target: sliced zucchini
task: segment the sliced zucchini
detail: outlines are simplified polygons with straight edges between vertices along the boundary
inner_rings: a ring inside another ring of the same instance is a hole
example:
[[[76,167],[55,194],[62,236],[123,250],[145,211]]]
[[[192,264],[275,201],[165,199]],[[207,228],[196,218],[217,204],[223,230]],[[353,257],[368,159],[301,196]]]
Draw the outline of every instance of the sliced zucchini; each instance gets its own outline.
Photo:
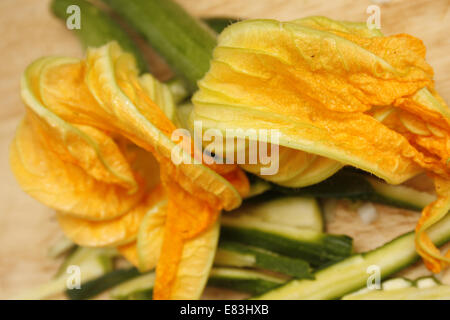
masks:
[[[251,175],[253,176],[249,177],[250,183],[250,189],[249,193],[246,198],[250,198],[258,196],[263,194],[267,191],[271,189],[271,185],[269,182],[262,179],[258,177]]]
[[[357,200],[371,201],[375,202],[412,210],[420,211],[426,206],[437,198],[434,195],[401,185],[391,185],[386,183],[379,179],[357,172],[346,170],[342,170],[331,177],[324,181],[312,186],[301,188],[288,188],[275,185],[272,185],[273,190],[284,194],[324,198],[343,198]]]
[[[114,287],[110,292],[110,296],[115,299],[122,300],[138,300],[144,296],[146,296],[150,293],[149,297],[152,298],[151,291],[154,285],[156,275],[155,272],[150,272],[138,276],[122,283]]]
[[[343,299],[348,300],[450,300],[450,286],[439,285],[427,288],[408,287],[400,289],[387,291],[383,290],[372,290],[364,294],[352,295],[347,296]]]
[[[423,277],[416,279],[414,285],[418,288],[428,288],[436,286],[441,285],[441,282],[434,277],[432,276],[425,276],[427,277]]]
[[[214,265],[219,266],[242,267],[254,267],[256,264],[256,258],[254,254],[241,252],[241,251],[232,250],[221,248],[220,243],[215,256]]]
[[[386,280],[381,283],[381,287],[378,289],[373,289],[366,287],[344,296],[344,297],[341,298],[344,300],[348,299],[348,297],[355,295],[363,295],[368,293],[374,290],[385,290],[385,291],[401,289],[410,287],[414,286],[414,282],[408,279],[400,277],[396,277],[398,278],[394,278]]]
[[[65,261],[59,271],[56,277],[50,281],[36,288],[34,288],[17,297],[20,300],[33,300],[44,299],[63,293],[67,288],[67,283],[71,274],[66,272],[68,267],[72,265],[79,267],[81,280],[80,278],[81,287],[91,280],[99,277],[112,270],[112,262],[111,255],[103,249],[85,248],[78,247]],[[79,289],[74,289],[75,291]]]
[[[373,290],[374,289],[369,289],[368,287],[364,287],[364,288],[358,290],[354,292],[348,294],[343,297],[342,296],[342,300],[344,300],[348,297],[352,295],[366,294],[367,293]]]
[[[212,286],[221,288],[225,288],[237,291],[253,294],[260,294],[277,287],[284,283],[285,279],[270,276],[258,271],[233,268],[212,268],[208,282],[208,286]]]
[[[310,266],[306,261],[284,256],[268,251],[234,242],[223,241],[221,242],[217,251],[214,263],[215,265],[230,266],[236,266],[236,261],[239,267],[255,267],[273,271],[297,278],[306,278],[313,279]]]
[[[435,195],[417,190],[403,185],[390,185],[374,177],[366,177],[367,181],[371,184],[374,190],[374,195],[371,200],[375,202],[379,202],[392,205],[392,206],[410,209],[419,211],[436,199]]]
[[[263,195],[252,200],[249,200],[236,210],[223,215],[228,218],[249,217],[257,219],[261,221],[283,226],[287,226],[310,229],[319,232],[323,232],[323,217],[318,202],[313,198],[308,198],[296,196],[282,196],[267,200],[266,195]]]
[[[208,286],[223,288],[254,294],[260,294],[276,287],[284,283],[286,279],[281,277],[271,276],[259,271],[236,268],[213,268],[210,273],[208,282]],[[155,272],[149,272],[122,283],[113,288],[110,293],[111,297],[115,299],[126,300],[151,300],[155,277]]]
[[[363,254],[354,255],[334,264],[320,270],[315,273],[315,280],[293,280],[284,285],[258,297],[255,299],[337,299],[349,293],[363,288],[366,284],[367,279],[369,275],[366,271],[368,267],[375,265],[379,267],[381,280],[406,267],[417,261],[419,257],[416,251],[415,244],[415,236],[414,232],[409,232],[376,249]],[[430,228],[428,234],[433,242],[439,246],[444,244],[450,240],[450,214],[434,225]]]
[[[413,282],[410,280],[405,278],[399,277],[387,280],[382,282],[382,290],[388,291],[389,290],[394,290],[406,288],[411,287],[413,286]]]
[[[285,256],[306,260],[314,267],[322,265],[331,261],[337,261],[349,256],[352,252],[352,239],[346,236],[336,235],[331,235],[304,228],[300,228],[284,225],[277,225],[270,222],[262,221],[257,218],[246,216],[239,216],[223,215],[222,220],[221,239],[227,241],[234,241],[272,251]]]
[[[132,294],[126,298],[122,299],[123,300],[152,300],[153,298],[153,286],[151,289],[139,291]]]
[[[70,265],[82,265],[83,263],[98,259],[98,260],[104,264],[104,270],[112,270],[112,258],[118,255],[117,251],[112,248],[96,248],[78,247],[73,251],[66,257],[55,275],[55,279],[61,275],[66,273],[67,269]]]
[[[437,286],[441,284],[437,279],[432,276],[428,276],[419,278],[414,281],[405,278],[399,277],[386,280],[382,282],[380,290],[386,291],[397,290],[401,290],[406,288],[415,287],[421,289],[429,288]],[[374,291],[367,288],[363,288],[363,289],[345,296],[341,299],[345,300],[354,299],[359,299],[351,296],[362,295],[365,297],[370,297],[366,295]]]
[[[80,300],[89,299],[96,296],[120,283],[133,278],[140,274],[138,270],[134,267],[129,269],[122,269],[114,270],[103,275],[99,277],[86,282],[82,285],[80,289],[67,289],[66,292],[67,297],[72,300]]]

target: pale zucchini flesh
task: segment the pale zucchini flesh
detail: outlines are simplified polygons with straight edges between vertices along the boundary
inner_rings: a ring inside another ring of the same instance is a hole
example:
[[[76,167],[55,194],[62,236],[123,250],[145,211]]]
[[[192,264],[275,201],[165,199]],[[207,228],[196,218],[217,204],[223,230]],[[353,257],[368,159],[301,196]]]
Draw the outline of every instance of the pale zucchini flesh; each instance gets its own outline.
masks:
[[[233,262],[237,261],[240,266],[250,267],[254,267],[262,269],[269,270],[297,278],[313,278],[310,266],[306,261],[299,259],[284,256],[262,249],[233,242],[224,241],[220,243],[218,251],[216,254],[215,265],[233,266]],[[226,258],[233,257],[234,253],[235,260]],[[248,264],[244,265],[246,261]]]
[[[344,300],[450,300],[450,286],[439,285],[427,288],[408,287],[400,289],[387,291],[383,290],[372,290],[369,292],[363,294],[351,295],[347,296]]]
[[[260,294],[283,284],[286,280],[285,278],[269,275],[263,272],[249,269],[235,268],[216,267],[211,270],[208,281],[208,286],[230,289],[235,291],[244,292],[252,294]],[[112,298],[123,300],[151,300],[155,277],[155,272],[150,272],[133,278],[118,285],[111,290],[110,294]]]
[[[379,296],[382,298],[383,294],[377,294],[373,295],[372,291],[393,291],[402,292],[401,290],[406,288],[410,288],[412,287],[422,289],[434,287],[440,285],[440,283],[437,279],[432,276],[426,276],[414,280],[406,279],[408,278],[398,277],[389,279],[382,282],[380,288],[372,288],[366,287],[362,289],[342,297],[342,300],[366,299],[372,296]],[[386,293],[386,297],[391,297],[390,293]]]
[[[331,177],[315,185],[303,188],[289,188],[273,185],[272,189],[276,192],[289,195],[295,195],[307,197],[328,198],[358,200],[369,201],[412,210],[420,211],[427,205],[436,199],[435,195],[413,189],[413,188],[402,185],[390,185],[375,177],[350,170],[342,170]]]
[[[139,271],[135,268],[131,268],[129,269],[119,269],[111,271],[99,277],[86,282],[78,289],[67,289],[66,292],[67,297],[72,300],[84,300],[92,298],[113,287],[117,284],[127,280],[135,277],[139,275]]]
[[[141,298],[147,296],[152,297],[152,289],[154,285],[156,276],[155,272],[149,272],[144,274],[143,274],[122,283],[114,287],[110,292],[111,298],[121,300],[133,300]]]
[[[321,210],[317,200],[311,197],[289,196],[277,195],[279,196],[272,196],[264,193],[263,195],[247,200],[242,206],[235,210],[224,214],[227,219],[238,218],[242,216],[258,219],[264,222],[272,223],[276,225],[287,226],[310,229],[319,232],[323,232],[323,219]]]
[[[352,253],[352,238],[341,235],[332,235],[319,232],[305,228],[302,229],[283,225],[277,225],[249,217],[236,217],[224,216],[222,219],[221,240],[234,241],[272,251],[285,256],[306,260],[314,267],[320,266],[333,261],[341,260]]]
[[[435,277],[431,276],[424,276],[426,277],[422,277],[415,280],[414,285],[418,288],[428,288],[436,286],[441,285],[441,282],[436,279]]]
[[[411,280],[399,277],[397,278],[395,278],[384,281],[381,285],[382,290],[387,290],[385,291],[392,290],[402,289],[404,288],[411,287],[413,286],[413,282]]]
[[[284,283],[285,279],[270,276],[258,271],[241,269],[225,268],[213,268],[208,281],[208,286],[230,289],[235,291],[244,292],[252,294],[260,294],[277,287]]]

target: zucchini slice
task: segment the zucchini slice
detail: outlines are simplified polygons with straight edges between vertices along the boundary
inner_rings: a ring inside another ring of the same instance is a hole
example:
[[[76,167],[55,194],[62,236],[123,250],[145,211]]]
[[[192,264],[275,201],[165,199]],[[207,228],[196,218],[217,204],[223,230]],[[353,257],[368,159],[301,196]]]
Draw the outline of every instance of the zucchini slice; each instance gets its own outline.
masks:
[[[68,255],[66,257],[58,269],[55,278],[57,278],[66,273],[67,268],[71,265],[76,265],[81,266],[84,264],[91,264],[92,261],[100,263],[105,272],[109,272],[112,268],[112,258],[118,255],[117,251],[113,248],[92,248],[76,246],[76,248]],[[96,265],[93,262],[92,265]]]
[[[263,194],[267,191],[271,189],[271,185],[269,182],[258,177],[253,175],[247,174],[248,177],[250,182],[250,191],[246,198],[250,198],[255,197]]]
[[[403,289],[404,288],[412,287],[414,283],[410,280],[405,278],[400,277],[387,280],[382,283],[382,290],[388,291],[391,290]]]
[[[250,199],[239,208],[231,212],[223,214],[226,219],[237,219],[241,217],[256,219],[261,221],[283,226],[289,226],[299,228],[305,228],[319,232],[323,232],[323,219],[321,210],[317,201],[313,198],[308,198],[296,196],[280,196],[267,200],[266,194],[254,199],[254,201]]]
[[[363,294],[351,295],[345,297],[345,300],[450,300],[450,286],[440,285],[427,288],[408,287],[394,290],[372,290],[369,292]]]
[[[253,267],[274,271],[297,278],[306,278],[313,279],[313,278],[309,264],[303,260],[284,256],[268,251],[234,242],[227,242],[225,241],[220,243],[219,248],[216,253],[214,264],[224,266]]]
[[[260,294],[283,284],[287,279],[269,275],[259,271],[236,268],[213,268],[210,273],[208,282],[208,286],[219,287],[252,294]],[[115,299],[126,300],[151,300],[155,277],[155,272],[150,272],[133,278],[114,287],[110,292],[110,296]]]
[[[152,291],[154,284],[156,275],[155,272],[150,272],[143,274],[124,282],[119,284],[113,288],[110,292],[111,298],[121,300],[133,300],[152,299]]]
[[[414,286],[414,282],[408,279],[402,277],[399,277],[395,278],[389,279],[381,283],[381,287],[378,289],[371,289],[367,287],[365,287],[361,289],[346,295],[341,299],[343,300],[352,299],[349,297],[353,296],[358,295],[364,295],[372,291],[377,290],[379,291],[384,290],[384,291],[395,290],[406,288]]]
[[[371,290],[368,288],[364,288],[353,293],[347,295],[342,298],[342,300],[346,300],[359,299],[360,297],[354,297],[360,295],[362,299],[369,299],[372,295],[375,299],[378,295],[381,299],[384,294],[372,294],[371,291],[390,291],[403,292],[402,289],[414,287],[420,289],[425,289],[442,285],[437,279],[432,276],[426,276],[417,279],[413,281],[409,279],[401,277],[394,278],[383,281],[381,285],[381,289],[377,290]],[[391,296],[388,292],[387,297]],[[392,298],[396,298],[393,295]]]
[[[414,285],[418,288],[428,288],[436,286],[441,285],[441,282],[434,277],[432,276],[426,276],[424,277],[423,277],[416,279]]]
[[[376,265],[380,268],[380,275],[382,279],[387,277],[417,261],[419,257],[416,251],[415,244],[415,236],[414,232],[409,232],[374,250],[361,254],[354,255],[334,264],[320,270],[315,273],[315,280],[293,280],[280,287],[270,291],[256,298],[257,299],[337,299],[349,293],[360,289],[366,285],[368,274],[366,271],[369,266]],[[450,214],[434,225],[429,230],[430,240],[439,246],[444,244],[450,240]]]
[[[289,195],[294,195],[310,197],[346,199],[370,201],[374,202],[417,211],[421,211],[425,206],[435,200],[435,195],[419,191],[409,187],[401,185],[390,185],[377,178],[349,170],[342,170],[331,177],[318,184],[302,188],[287,188],[276,185],[272,185],[272,189],[277,192]]]
[[[208,281],[208,286],[212,286],[221,288],[225,288],[237,291],[253,294],[259,294],[275,288],[279,286],[285,282],[285,279],[270,276],[261,272],[250,270],[231,268],[213,268],[210,273],[210,277]]]
[[[371,199],[375,202],[379,202],[392,205],[392,206],[410,209],[419,211],[436,199],[435,195],[417,190],[403,185],[390,185],[374,177],[366,177],[366,178],[374,189],[374,195]]]
[[[122,269],[114,270],[99,277],[86,282],[82,285],[80,289],[71,289],[66,290],[66,294],[69,299],[74,300],[82,300],[89,299],[96,296],[122,282],[135,277],[139,275],[139,271],[135,267],[127,269]]]
[[[278,225],[255,218],[247,216],[240,216],[234,217],[230,215],[224,215],[222,219],[221,240],[234,241],[272,251],[285,256],[306,260],[314,267],[322,265],[331,261],[337,261],[349,256],[352,252],[352,238],[341,235],[332,235],[319,232],[305,228],[300,228],[284,225]]]

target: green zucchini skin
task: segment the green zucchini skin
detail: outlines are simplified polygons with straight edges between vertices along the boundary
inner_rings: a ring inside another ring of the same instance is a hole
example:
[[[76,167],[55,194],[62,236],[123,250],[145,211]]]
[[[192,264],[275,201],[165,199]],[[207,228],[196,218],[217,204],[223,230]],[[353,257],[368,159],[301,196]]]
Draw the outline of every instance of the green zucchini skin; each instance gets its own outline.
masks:
[[[285,279],[268,275],[262,272],[254,270],[239,268],[232,268],[214,267],[211,271],[208,282],[208,286],[219,287],[252,294],[260,294],[277,287],[286,282]],[[149,281],[149,276],[155,275],[153,271],[124,281],[116,286],[110,293],[113,298],[121,300],[151,300],[154,283],[154,279]]]
[[[415,236],[414,232],[409,232],[374,250],[361,254],[353,255],[341,261],[320,270],[315,273],[315,280],[293,280],[282,286],[254,298],[257,299],[282,299],[313,299],[317,300],[324,299],[338,299],[345,295],[358,290],[364,287],[370,274],[367,268],[374,265],[378,266],[380,271],[380,278],[384,279],[414,263],[419,259],[415,246]],[[443,245],[450,240],[450,214],[429,229],[428,234],[433,242],[438,246]]]
[[[222,288],[240,292],[248,293],[253,295],[262,294],[275,288],[280,286],[280,284],[260,279],[251,279],[247,280],[243,279],[234,279],[223,277],[215,277],[208,280],[207,286]]]
[[[153,288],[156,275],[154,271],[150,271],[150,272],[142,274],[138,276],[118,284],[109,292],[111,298],[118,300],[151,300],[152,298]]]
[[[429,203],[426,201],[419,201],[414,197],[416,193],[421,193],[415,190],[410,190],[411,195],[410,200],[398,197],[377,191],[373,186],[369,180],[374,178],[360,173],[348,170],[342,170],[331,177],[315,185],[302,188],[288,188],[272,184],[272,191],[275,195],[279,193],[290,195],[294,195],[324,198],[331,198],[370,201],[415,211],[420,211]],[[434,199],[430,194],[430,202]],[[401,187],[405,189],[411,188]]]
[[[360,294],[346,296],[342,300],[450,300],[450,286],[442,285],[432,286],[434,287],[421,288],[417,288],[412,286],[394,290],[375,290]]]
[[[216,275],[212,275],[208,280],[207,286],[222,288],[240,292],[248,293],[253,295],[262,294],[268,291],[278,287],[283,283],[268,280],[262,277],[261,278],[253,277],[247,277],[244,271],[241,277],[231,277]]]
[[[122,269],[114,270],[100,277],[87,282],[82,285],[80,289],[66,290],[66,294],[69,299],[74,300],[82,300],[89,299],[117,285],[118,284],[133,278],[140,275],[138,269],[134,268],[130,268],[128,269]]]
[[[270,197],[268,193],[254,198],[246,199],[244,203],[238,208],[230,212],[224,214],[224,219],[239,219],[239,217],[246,217],[264,222],[271,223],[282,226],[290,226],[296,228],[313,230],[319,232],[323,232],[324,228],[323,214],[318,201],[314,198],[308,198],[297,196],[289,196],[282,194],[271,194],[275,197]]]
[[[70,276],[68,268],[70,266],[78,266],[82,272],[80,281],[82,287],[88,282],[101,276],[111,271],[113,267],[113,263],[112,258],[115,256],[113,250],[102,248],[75,247],[72,251],[64,260],[55,276],[50,281],[32,289],[28,290],[15,298],[19,300],[40,300],[54,297],[59,294],[64,293],[67,287]]]
[[[433,287],[441,286],[442,285],[435,277],[431,276],[425,276],[414,280],[402,277],[398,277],[392,278],[386,280],[381,283],[381,288],[375,290],[371,290],[367,288],[364,288],[358,291],[354,292],[342,297],[342,300],[362,300],[379,297],[380,298],[392,298],[394,299],[403,297],[404,290],[402,289],[410,288],[427,289]],[[416,296],[421,296],[421,292],[414,292]],[[393,292],[388,292],[385,294],[380,291],[395,291]],[[374,291],[378,291],[378,293],[373,294]]]
[[[426,288],[434,286],[442,285],[442,283],[437,279],[433,276],[424,276],[414,280],[414,286],[418,288]]]
[[[332,262],[341,260],[352,254],[352,239],[346,236],[318,233],[308,230],[309,233],[315,233],[316,237],[312,241],[295,239],[279,234],[250,228],[233,226],[222,225],[221,230],[221,241],[233,241],[269,250],[284,256],[305,260],[310,263],[314,268]]]
[[[120,0],[102,0],[118,14],[123,17],[125,21],[143,36],[147,41],[166,61],[174,70],[177,75],[184,80],[189,91],[192,93],[197,89],[197,81],[204,76],[208,70],[213,50],[216,45],[216,33],[205,24],[199,20],[191,16],[180,6],[172,0],[130,0],[126,1]]]
[[[303,196],[310,196],[322,198],[341,198],[363,200],[369,200],[369,196],[373,193],[373,189],[369,182],[361,176],[352,172],[340,171],[331,177],[317,184],[311,186],[300,188],[290,188],[279,186],[275,184],[272,185],[273,189],[274,190],[284,194],[289,194]]]
[[[252,267],[256,267],[277,272],[300,279],[303,278],[312,279],[314,278],[309,263],[303,260],[280,255],[269,251],[263,250],[235,242],[223,241],[219,245],[219,250],[225,250],[253,256],[254,258],[254,263]]]
[[[67,268],[71,265],[76,265],[80,266],[89,260],[98,260],[103,266],[105,273],[110,272],[113,268],[113,263],[112,259],[115,257],[116,253],[114,249],[110,248],[94,248],[80,247],[75,244],[73,248],[64,259],[62,263],[59,267],[57,273],[55,274],[55,278],[59,277],[66,273]]]
[[[278,194],[273,197],[267,197],[259,196],[254,199],[250,199],[238,209],[222,216],[221,221],[221,244],[231,242],[235,245],[229,245],[229,250],[241,251],[242,255],[251,255],[256,262],[258,253],[254,249],[265,250],[289,258],[304,260],[314,267],[322,266],[342,259],[352,254],[352,240],[349,236],[327,234],[322,232],[322,215],[315,199],[296,196],[288,197]],[[264,257],[260,254],[260,262],[268,258],[267,265],[261,268],[271,268],[269,260],[274,259],[273,256]],[[288,264],[293,262],[286,259],[283,269],[278,272],[294,272],[286,269]],[[303,277],[307,274],[302,273],[290,276],[299,276]]]
[[[85,0],[52,0],[50,8],[54,15],[65,22],[69,15],[66,11],[68,6],[73,5],[79,5],[81,17],[81,28],[73,30],[79,39],[84,49],[91,47],[99,47],[111,41],[117,41],[120,46],[126,51],[134,55],[140,72],[143,73],[149,70],[147,63],[137,46],[129,36],[116,21],[103,11]]]

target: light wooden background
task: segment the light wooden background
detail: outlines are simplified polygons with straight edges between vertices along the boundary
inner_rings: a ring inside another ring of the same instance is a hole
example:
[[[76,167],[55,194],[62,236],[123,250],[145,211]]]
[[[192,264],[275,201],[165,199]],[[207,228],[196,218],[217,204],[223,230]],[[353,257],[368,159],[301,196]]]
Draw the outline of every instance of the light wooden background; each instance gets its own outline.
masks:
[[[15,128],[24,111],[19,95],[19,79],[26,66],[35,59],[47,55],[59,54],[74,56],[81,56],[82,52],[77,40],[64,26],[48,12],[48,0],[0,0],[0,197],[0,299],[9,299],[26,289],[47,281],[57,267],[57,263],[47,257],[47,247],[61,236],[51,210],[44,207],[23,193],[15,181],[9,169],[8,158],[8,147],[14,133]],[[446,101],[450,103],[450,21],[449,0],[393,0],[389,1],[345,0],[179,0],[192,14],[200,16],[239,16],[243,18],[271,18],[286,20],[312,15],[324,15],[337,19],[355,21],[363,21],[367,20],[366,7],[371,4],[380,4],[382,29],[386,34],[401,33],[409,33],[422,39],[428,48],[427,58],[435,70],[436,87]],[[396,210],[390,210],[379,207],[380,217],[373,226],[363,225],[356,214],[341,204],[329,227],[330,231],[347,233],[354,236],[357,249],[364,250],[378,245],[398,234],[410,229],[414,226],[418,215]],[[419,267],[417,274],[424,273],[423,267]]]

